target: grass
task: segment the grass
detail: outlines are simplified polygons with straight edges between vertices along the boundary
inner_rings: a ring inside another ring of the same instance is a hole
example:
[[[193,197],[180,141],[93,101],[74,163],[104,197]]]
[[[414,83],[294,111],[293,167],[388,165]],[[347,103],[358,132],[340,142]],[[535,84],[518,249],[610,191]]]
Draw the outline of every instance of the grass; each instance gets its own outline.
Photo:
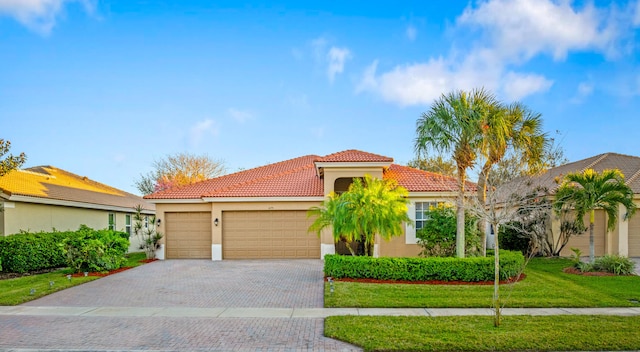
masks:
[[[70,281],[65,275],[72,273],[68,268],[47,273],[25,276],[19,278],[0,280],[0,306],[8,306],[21,304],[50,294],[59,291],[91,281],[100,278],[95,276],[79,277],[72,277]],[[134,267],[144,264],[139,261],[146,258],[144,253],[131,253],[127,257],[126,267]],[[31,290],[35,290],[32,295]]]
[[[338,339],[364,348],[365,351],[530,351],[636,350],[640,347],[640,317],[598,316],[504,316],[500,328],[493,327],[493,317],[488,316],[446,317],[381,317],[359,316],[336,316],[325,319],[325,336]]]
[[[633,303],[640,301],[640,276],[583,276],[563,273],[562,269],[571,265],[571,261],[564,259],[533,258],[525,270],[526,278],[520,282],[510,285],[502,285],[500,291],[503,304],[508,307],[640,307],[640,303]],[[493,285],[422,285],[400,284],[382,284],[334,282],[334,293],[330,293],[329,284],[325,282],[325,307],[415,307],[438,308],[450,307],[455,308],[491,307]]]

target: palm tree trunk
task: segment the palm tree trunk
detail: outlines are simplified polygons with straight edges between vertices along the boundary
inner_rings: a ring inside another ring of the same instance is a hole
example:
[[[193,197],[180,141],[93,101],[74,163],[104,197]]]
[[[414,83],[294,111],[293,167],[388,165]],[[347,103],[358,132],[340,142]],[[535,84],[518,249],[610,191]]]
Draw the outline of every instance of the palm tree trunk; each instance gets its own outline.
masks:
[[[465,184],[465,180],[466,176],[465,169],[458,167],[458,194],[456,202],[456,217],[457,221],[456,236],[456,256],[460,258],[465,258],[465,217],[464,206]]]
[[[590,259],[590,263],[594,263],[595,259],[595,248],[594,239],[595,215],[595,211],[593,208],[590,212],[589,239],[590,244],[589,253]]]
[[[488,175],[491,165],[488,161],[483,166],[478,178],[477,189],[477,195],[480,206],[485,206],[486,198]],[[481,238],[481,255],[486,256],[487,231],[486,227],[487,223],[485,219],[479,219],[478,226]]]

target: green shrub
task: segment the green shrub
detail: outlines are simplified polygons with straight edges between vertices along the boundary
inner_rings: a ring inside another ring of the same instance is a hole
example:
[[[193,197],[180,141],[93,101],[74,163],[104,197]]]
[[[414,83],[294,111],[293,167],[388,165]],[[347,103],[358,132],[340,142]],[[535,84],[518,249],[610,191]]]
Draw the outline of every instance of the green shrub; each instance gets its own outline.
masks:
[[[129,246],[129,240],[123,236],[120,232],[109,230],[94,230],[82,224],[79,230],[69,236],[59,245],[62,249],[65,255],[67,265],[76,272],[87,271],[106,271],[120,268],[126,261],[125,255]]]
[[[494,280],[494,257],[486,257],[454,258],[449,257],[407,258],[393,258],[387,257],[379,258],[352,256],[326,255],[324,261],[324,272],[326,276],[336,278],[343,278],[418,281],[428,281],[432,280],[447,281],[460,281],[473,282]],[[500,278],[504,280],[516,276],[521,270],[524,264],[524,258],[522,253],[505,251],[500,250]]]
[[[528,254],[530,247],[530,239],[523,235],[517,230],[518,226],[500,226],[498,237],[499,248],[512,251],[519,251],[524,254]]]
[[[634,273],[635,263],[628,258],[623,256],[615,255],[605,255],[598,258],[593,262],[592,271],[609,272],[618,275],[629,275]]]
[[[451,257],[455,255],[456,249],[456,232],[457,224],[456,215],[453,207],[446,204],[439,204],[425,212],[426,217],[430,220],[424,222],[424,226],[416,232],[418,243],[422,248],[421,256],[429,257],[433,256],[442,257]],[[480,244],[478,225],[478,218],[466,212],[465,217],[465,247],[469,256],[476,255]]]
[[[32,271],[66,266],[65,256],[58,244],[64,240],[71,233],[67,232],[52,232],[50,233],[41,232],[37,233],[22,233],[4,237],[0,237],[0,259],[3,271],[21,273]]]

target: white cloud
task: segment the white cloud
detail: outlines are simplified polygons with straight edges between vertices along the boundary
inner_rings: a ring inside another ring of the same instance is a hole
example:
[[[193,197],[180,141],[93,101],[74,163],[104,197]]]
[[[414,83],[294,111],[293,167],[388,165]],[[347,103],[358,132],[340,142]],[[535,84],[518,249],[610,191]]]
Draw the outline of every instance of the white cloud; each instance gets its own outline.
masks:
[[[550,53],[555,60],[564,60],[570,50],[597,50],[607,53],[613,46],[617,37],[614,23],[607,22],[608,17],[606,11],[598,9],[589,3],[580,9],[573,9],[570,1],[534,0],[490,0],[482,2],[476,9],[469,6],[457,20],[457,25],[467,25],[476,26],[484,30],[494,48],[506,58],[516,60],[527,60],[540,53]]]
[[[206,119],[198,122],[190,128],[190,143],[194,146],[198,146],[205,137],[215,137],[219,135],[219,128],[214,120],[210,119]]]
[[[254,118],[254,114],[250,112],[245,110],[241,110],[234,108],[229,108],[226,113],[230,116],[235,120],[240,123],[244,123],[249,120],[253,118]]]
[[[339,47],[332,45],[329,47],[330,43],[329,40],[323,37],[318,37],[310,42],[310,45],[314,60],[324,71],[326,66],[326,74],[329,81],[333,82],[338,74],[344,73],[345,62],[352,58],[352,52],[346,47]]]
[[[451,33],[464,33],[465,46],[461,48],[452,46],[448,55],[428,58],[422,62],[399,64],[381,71],[377,61],[366,67],[355,92],[369,92],[380,95],[384,100],[403,106],[429,104],[443,93],[460,89],[467,90],[483,87],[494,91],[505,98],[518,100],[534,94],[548,91],[553,85],[553,80],[535,72],[522,72],[521,67],[535,57],[546,54],[556,61],[564,60],[569,53],[574,51],[597,52],[611,58],[617,55],[617,47],[622,39],[619,29],[630,26],[631,15],[621,15],[615,7],[598,8],[589,2],[581,7],[573,7],[570,0],[480,0],[468,6],[458,18]],[[637,12],[637,20],[640,24],[640,5],[628,6]],[[409,27],[406,34],[409,38]]]
[[[410,25],[408,26],[407,27],[405,33],[407,37],[410,41],[414,41],[416,39],[417,35],[417,30],[414,26]]]
[[[14,18],[19,22],[31,30],[39,33],[45,35],[50,33],[56,23],[56,19],[61,13],[66,4],[72,2],[80,2],[87,13],[92,14],[95,8],[95,0],[0,0],[0,15],[7,15]]]
[[[590,96],[593,92],[595,87],[593,83],[589,82],[581,82],[578,86],[576,91],[576,95],[571,99],[571,102],[575,104],[579,104],[583,103],[586,98]]]
[[[549,80],[543,76],[535,74],[523,74],[512,72],[508,72],[504,77],[504,81],[502,85],[503,94],[507,99],[516,101],[534,93],[537,93],[547,91],[552,86],[553,81]]]
[[[344,70],[344,66],[346,61],[351,58],[351,54],[349,49],[345,48],[340,48],[332,46],[328,52],[327,56],[329,63],[328,62],[327,74],[330,82],[334,81],[336,75],[342,73]]]
[[[355,92],[371,91],[380,94],[384,100],[404,106],[429,104],[444,93],[454,90],[470,90],[474,88],[483,87],[493,90],[498,89],[502,73],[500,66],[496,65],[490,51],[479,51],[471,55],[467,56],[462,63],[458,63],[454,60],[441,57],[431,59],[427,62],[405,65],[399,65],[387,72],[377,75],[377,60],[366,68],[360,83]]]

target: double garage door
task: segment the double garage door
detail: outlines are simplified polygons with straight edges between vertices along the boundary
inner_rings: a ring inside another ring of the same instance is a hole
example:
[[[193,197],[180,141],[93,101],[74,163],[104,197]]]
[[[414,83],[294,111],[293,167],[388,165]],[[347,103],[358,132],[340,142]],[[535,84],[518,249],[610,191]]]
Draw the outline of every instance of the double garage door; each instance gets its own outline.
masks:
[[[222,230],[222,239],[223,259],[295,258],[311,258],[315,259],[320,257],[320,241],[316,234],[307,232],[308,228],[312,221],[307,219],[306,211],[224,211],[220,223]],[[168,259],[189,258],[211,258],[211,247],[212,227],[211,214],[207,212],[190,212],[186,213],[165,213],[166,223],[166,255]]]

